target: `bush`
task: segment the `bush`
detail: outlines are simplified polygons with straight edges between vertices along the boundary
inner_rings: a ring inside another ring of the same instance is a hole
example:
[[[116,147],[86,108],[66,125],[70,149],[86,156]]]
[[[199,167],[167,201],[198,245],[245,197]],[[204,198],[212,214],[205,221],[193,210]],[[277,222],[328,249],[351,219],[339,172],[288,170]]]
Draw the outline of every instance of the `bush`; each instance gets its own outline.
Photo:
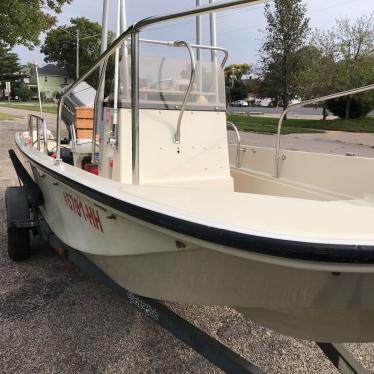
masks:
[[[368,100],[363,97],[356,97],[350,99],[350,105],[349,118],[357,118],[366,116],[374,107],[372,100]],[[328,110],[332,112],[335,115],[341,118],[346,118],[346,112],[347,98],[342,98],[328,101],[327,106]]]
[[[230,93],[231,101],[234,101],[244,99],[248,94],[248,89],[244,84],[242,81],[235,81],[234,84],[235,85],[231,88]]]
[[[16,96],[22,101],[29,101],[31,100],[32,94],[31,90],[25,87],[17,87],[19,88],[14,88],[13,93],[14,97],[16,97]]]

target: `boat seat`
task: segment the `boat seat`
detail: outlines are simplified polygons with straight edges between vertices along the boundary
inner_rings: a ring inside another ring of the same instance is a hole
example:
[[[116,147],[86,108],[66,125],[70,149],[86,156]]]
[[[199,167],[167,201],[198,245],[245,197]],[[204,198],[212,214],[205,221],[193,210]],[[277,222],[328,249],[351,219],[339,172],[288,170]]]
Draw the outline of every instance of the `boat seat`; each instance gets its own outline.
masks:
[[[77,141],[81,139],[92,139],[93,132],[93,128],[94,108],[92,107],[75,107],[75,120],[74,124],[75,136]]]
[[[83,107],[75,107],[75,117],[74,124],[71,128],[72,138],[71,148],[76,156],[81,159],[86,155],[91,154],[92,150],[93,123],[94,111],[94,107],[81,106]]]

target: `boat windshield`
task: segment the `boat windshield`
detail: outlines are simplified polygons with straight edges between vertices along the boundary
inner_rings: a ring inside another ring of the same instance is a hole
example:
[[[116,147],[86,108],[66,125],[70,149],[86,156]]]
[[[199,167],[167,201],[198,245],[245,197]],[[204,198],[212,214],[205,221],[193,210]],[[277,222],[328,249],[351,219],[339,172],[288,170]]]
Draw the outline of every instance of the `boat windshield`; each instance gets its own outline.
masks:
[[[190,82],[191,70],[191,61],[186,59],[180,59],[165,57],[144,56],[140,58],[139,71],[139,86],[140,108],[171,109],[180,109],[188,88]],[[216,62],[206,61],[196,61],[195,78],[193,82],[192,90],[187,101],[187,109],[192,110],[225,110],[225,96],[224,75],[223,70],[220,64]],[[121,106],[130,108],[131,104],[130,97],[130,58],[125,64],[122,60],[120,74],[121,89],[120,100]]]

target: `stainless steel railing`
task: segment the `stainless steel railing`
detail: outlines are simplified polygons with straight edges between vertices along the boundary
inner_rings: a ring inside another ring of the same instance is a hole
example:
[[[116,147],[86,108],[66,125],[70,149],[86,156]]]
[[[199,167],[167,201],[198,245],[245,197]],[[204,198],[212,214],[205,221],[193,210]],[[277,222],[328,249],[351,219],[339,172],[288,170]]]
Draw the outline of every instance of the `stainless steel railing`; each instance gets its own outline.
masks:
[[[40,130],[44,131],[43,132],[44,152],[46,155],[48,152],[47,144],[48,144],[47,130],[46,121],[41,117],[36,115],[30,114],[29,113],[28,120],[28,128],[29,134],[31,138],[32,146],[36,143],[37,143],[37,148],[39,152],[41,147],[41,143]],[[34,139],[34,120],[36,120],[36,139]]]
[[[313,104],[322,102],[337,98],[348,96],[355,94],[369,91],[374,89],[374,84],[365,86],[328,95],[308,100],[298,103],[289,105],[282,113],[279,120],[278,124],[277,137],[276,149],[275,160],[275,170],[274,177],[279,179],[279,172],[280,162],[282,158],[282,155],[280,155],[280,144],[281,130],[284,118],[289,111],[296,108],[302,107],[309,104]]]
[[[239,168],[240,166],[241,150],[242,152],[241,145],[241,139],[239,131],[236,125],[233,123],[229,121],[227,121],[227,125],[232,127],[236,134],[237,139],[237,143],[236,162],[236,167]]]
[[[180,143],[181,132],[180,130],[181,126],[181,122],[187,105],[188,100],[192,90],[196,72],[196,62],[194,54],[191,47],[187,42],[183,41],[179,41],[174,44],[178,46],[183,45],[187,47],[190,56],[191,62],[191,70],[189,84],[185,95],[180,109],[178,118],[177,123],[177,129],[174,138],[175,143]]]
[[[194,49],[202,49],[214,51],[221,52],[225,55],[224,56],[221,62],[221,67],[224,68],[228,58],[228,52],[225,48],[213,46],[194,44],[190,44],[190,47]],[[174,41],[164,41],[148,39],[141,39],[143,38],[139,39],[140,42],[150,44],[163,45],[167,46],[174,47],[176,46]]]
[[[132,184],[139,184],[139,32],[152,25],[170,21],[183,19],[188,17],[207,14],[224,10],[232,9],[249,4],[258,4],[270,1],[268,0],[237,0],[226,2],[219,2],[165,15],[146,18],[138,22],[131,26],[118,37],[104,53],[102,53],[92,66],[67,89],[61,97],[59,103],[57,113],[56,136],[57,140],[56,155],[56,166],[61,162],[61,114],[64,99],[83,81],[91,74],[114,53],[116,49],[120,47],[124,41],[131,37],[131,88],[132,110]]]
[[[92,143],[91,162],[94,163],[96,162],[96,143],[98,127],[99,120],[98,119],[98,110],[97,110],[99,103],[103,85],[104,85],[105,81],[105,77],[108,60],[105,60],[100,71],[100,74],[98,86],[95,97],[94,102],[94,113],[93,124]]]

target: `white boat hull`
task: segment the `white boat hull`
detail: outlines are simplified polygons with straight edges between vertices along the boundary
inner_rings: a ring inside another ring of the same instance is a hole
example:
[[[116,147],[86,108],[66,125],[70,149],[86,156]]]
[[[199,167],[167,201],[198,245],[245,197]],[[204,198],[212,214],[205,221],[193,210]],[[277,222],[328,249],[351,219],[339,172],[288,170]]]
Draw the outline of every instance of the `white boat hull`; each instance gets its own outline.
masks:
[[[35,151],[25,154],[25,148],[20,147],[24,156],[28,157],[33,170],[34,179],[42,191],[45,203],[41,208],[42,214],[53,231],[64,243],[80,251],[123,287],[140,295],[163,300],[197,304],[230,306],[267,327],[295,337],[323,342],[365,342],[374,340],[374,298],[372,290],[374,279],[374,265],[356,265],[333,263],[321,263],[277,257],[233,248],[204,240],[162,227],[134,217],[90,197],[66,183],[58,175],[66,174],[69,168],[60,173],[58,167],[42,165],[40,161],[47,156],[41,155],[34,161]]]
[[[111,257],[88,255],[89,259],[99,266],[118,283],[138,294],[158,299],[195,304],[216,305],[228,305],[242,313],[247,317],[281,333],[299,338],[323,342],[335,342],[372,341],[374,328],[374,307],[371,289],[374,279],[374,274],[362,274],[342,273],[334,276],[331,272],[296,269],[263,263],[202,248],[178,253],[169,253],[149,255]],[[368,306],[369,298],[372,304]]]

